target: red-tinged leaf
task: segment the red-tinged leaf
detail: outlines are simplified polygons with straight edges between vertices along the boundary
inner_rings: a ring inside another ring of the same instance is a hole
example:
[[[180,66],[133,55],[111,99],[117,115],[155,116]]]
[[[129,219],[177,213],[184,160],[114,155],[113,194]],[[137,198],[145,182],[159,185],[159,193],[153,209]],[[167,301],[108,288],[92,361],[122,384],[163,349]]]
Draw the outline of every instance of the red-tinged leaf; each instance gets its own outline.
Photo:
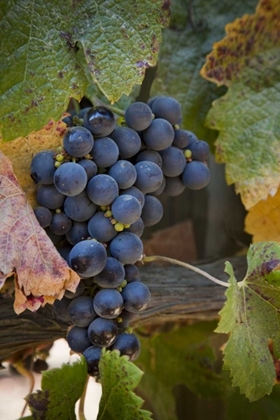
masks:
[[[27,309],[34,311],[48,303],[53,303],[55,299],[61,299],[65,290],[75,291],[80,277],[67,266],[66,262],[62,259],[45,232],[39,225],[31,207],[13,172],[11,163],[0,150],[0,212],[1,216],[0,233],[0,289],[8,276],[15,275],[15,295],[14,310],[18,314]]]

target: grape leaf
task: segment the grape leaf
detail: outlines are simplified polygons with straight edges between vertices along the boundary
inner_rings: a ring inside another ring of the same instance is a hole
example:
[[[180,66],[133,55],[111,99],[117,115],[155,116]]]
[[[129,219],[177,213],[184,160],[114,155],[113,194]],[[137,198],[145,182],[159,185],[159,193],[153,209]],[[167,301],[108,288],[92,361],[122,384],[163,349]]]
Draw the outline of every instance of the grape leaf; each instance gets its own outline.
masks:
[[[50,118],[58,120],[66,109],[70,97],[80,100],[89,85],[77,52],[82,51],[85,58],[93,80],[110,101],[116,101],[123,93],[129,94],[134,83],[141,83],[148,66],[155,65],[161,37],[161,28],[168,24],[169,10],[169,0],[154,0],[123,1],[112,0],[78,0],[54,1],[50,4],[42,0],[15,0],[1,3],[0,14],[0,28],[1,32],[0,49],[2,51],[0,67],[0,120],[4,140],[9,140],[25,135],[46,125]]]
[[[28,202],[25,194],[22,190],[13,172],[11,163],[0,150],[0,205],[1,213],[0,236],[0,288],[2,287],[6,278],[15,273],[15,295],[14,310],[18,314],[27,309],[34,311],[48,303],[53,303],[55,299],[61,299],[66,289],[74,292],[79,282],[79,277],[67,264],[55,249],[50,239],[40,226]]]
[[[254,15],[246,15],[226,26],[227,37],[213,45],[213,52],[207,57],[206,63],[201,72],[202,76],[218,85],[225,85],[229,87],[228,93],[215,102],[207,117],[207,124],[210,128],[221,131],[216,143],[216,157],[218,161],[226,163],[226,177],[229,184],[235,183],[236,192],[241,194],[242,201],[247,209],[255,205],[258,201],[276,193],[280,182],[280,129],[279,118],[280,84],[280,2],[276,0],[261,0]]]
[[[231,334],[224,351],[224,369],[231,371],[233,386],[239,386],[241,393],[245,394],[251,402],[271,393],[276,377],[273,359],[268,346],[269,340],[273,340],[273,346],[276,358],[280,356],[280,274],[280,244],[276,242],[268,242],[253,244],[247,253],[248,267],[247,273],[243,281],[238,283],[235,278],[232,266],[227,262],[226,271],[230,276],[230,286],[226,293],[227,301],[220,313],[221,319],[215,332]]]
[[[25,137],[20,137],[11,142],[3,142],[0,135],[0,149],[10,160],[12,162],[14,173],[20,185],[27,196],[29,203],[33,206],[38,205],[35,198],[35,192],[36,186],[30,175],[30,165],[33,156],[40,151],[50,149],[54,150],[62,144],[62,137],[66,130],[66,124],[60,120],[57,122],[50,120],[47,125],[40,130],[32,133]]]
[[[86,383],[87,373],[87,367],[85,359],[82,356],[81,359],[71,365],[64,365],[60,368],[56,368],[43,372],[42,380],[41,384],[42,390],[39,390],[35,393],[30,394],[26,399],[32,414],[32,418],[37,419],[51,420],[55,419],[64,420],[75,420],[75,404],[82,394]]]
[[[183,126],[192,131],[200,138],[210,140],[216,138],[216,133],[205,127],[205,119],[211,105],[212,101],[224,93],[224,89],[218,88],[213,84],[202,78],[199,72],[205,61],[205,57],[211,50],[212,44],[221,38],[224,34],[224,26],[237,16],[242,16],[243,13],[253,13],[258,0],[237,1],[227,0],[222,1],[216,0],[209,2],[202,0],[187,2],[183,0],[176,0],[171,3],[171,14],[170,27],[163,30],[163,39],[160,49],[158,67],[155,80],[153,84],[151,94],[164,94],[175,97],[182,105]]]
[[[276,241],[280,242],[280,220],[279,216],[280,208],[280,190],[278,190],[274,197],[269,196],[266,200],[262,200],[254,206],[250,208],[245,220],[245,230],[249,233],[253,235],[253,242],[266,241]]]
[[[144,401],[133,392],[133,391],[140,381],[143,372],[135,365],[131,362],[129,362],[126,356],[119,357],[119,351],[103,352],[99,365],[102,387],[102,395],[99,408],[99,412],[97,420],[113,420],[117,419],[128,420],[147,420],[151,419],[149,411],[140,409]]]

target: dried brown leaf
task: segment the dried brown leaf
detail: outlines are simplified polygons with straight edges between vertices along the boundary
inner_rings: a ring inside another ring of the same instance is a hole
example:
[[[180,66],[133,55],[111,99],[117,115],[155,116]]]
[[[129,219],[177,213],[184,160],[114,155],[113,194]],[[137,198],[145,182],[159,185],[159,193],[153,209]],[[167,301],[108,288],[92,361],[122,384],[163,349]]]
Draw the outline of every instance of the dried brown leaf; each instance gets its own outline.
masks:
[[[27,309],[34,311],[48,303],[53,303],[55,299],[61,299],[65,290],[75,291],[80,278],[74,271],[70,269],[54,247],[51,241],[43,229],[39,225],[25,194],[21,188],[16,177],[13,172],[12,165],[8,158],[0,150],[0,212],[1,216],[0,233],[0,289],[8,276],[15,275],[15,295],[14,310],[18,314]]]

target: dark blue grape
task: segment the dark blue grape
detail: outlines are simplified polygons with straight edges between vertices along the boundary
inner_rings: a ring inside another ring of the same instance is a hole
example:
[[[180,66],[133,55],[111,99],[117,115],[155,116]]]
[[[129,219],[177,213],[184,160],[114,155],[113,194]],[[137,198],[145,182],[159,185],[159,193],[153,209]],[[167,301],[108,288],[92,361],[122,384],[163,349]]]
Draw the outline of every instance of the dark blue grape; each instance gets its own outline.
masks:
[[[56,245],[61,244],[61,243],[64,239],[64,236],[62,235],[57,235],[51,231],[50,227],[45,228],[45,230],[46,233],[49,237],[55,246]]]
[[[164,190],[163,193],[169,196],[177,196],[179,195],[185,190],[186,186],[182,181],[181,177],[165,177],[165,181],[166,181]]]
[[[96,213],[92,217],[88,222],[88,231],[90,236],[100,242],[104,243],[108,242],[114,238],[117,234],[117,232],[111,222],[110,220],[111,219],[104,216],[104,212],[101,211]]]
[[[139,281],[135,281],[127,284],[121,293],[123,297],[124,305],[124,309],[130,312],[138,312],[143,310],[147,307],[149,302],[151,298],[150,291],[146,285]]]
[[[161,156],[162,160],[162,171],[164,175],[169,177],[173,177],[181,175],[186,165],[186,159],[184,153],[180,149],[176,147],[170,146],[164,150],[159,152]]]
[[[182,175],[182,180],[185,185],[189,188],[194,190],[198,190],[204,188],[209,183],[210,179],[210,172],[208,167],[203,162],[197,161],[193,161],[188,163],[187,164],[184,171]]]
[[[120,159],[127,159],[136,155],[139,151],[141,147],[141,140],[139,134],[134,130],[128,127],[116,127],[114,132],[109,136],[114,140],[118,147],[119,151],[119,155]]]
[[[85,240],[76,244],[72,249],[69,254],[69,263],[72,269],[76,271],[81,277],[90,277],[94,276],[103,270],[105,266],[107,257],[107,253],[103,245],[98,242],[94,240]]]
[[[146,150],[144,150],[139,153],[136,158],[136,163],[143,161],[149,161],[153,162],[159,166],[161,169],[162,165],[162,160],[161,156],[157,151],[148,149]]]
[[[106,168],[112,166],[117,160],[119,156],[119,150],[117,144],[111,138],[107,137],[102,137],[104,138],[100,138],[96,139],[93,147],[90,153],[94,161],[98,167],[102,168]]]
[[[88,196],[92,202],[96,204],[101,206],[105,206],[111,204],[118,195],[119,189],[116,180],[109,175],[105,174],[100,174],[93,177],[88,183],[87,188],[87,192]]]
[[[52,151],[41,151],[35,155],[32,159],[31,164],[31,176],[35,183],[40,183],[45,185],[49,185],[53,184],[53,177],[56,169],[54,164],[55,162],[54,157],[55,159],[55,153]]]
[[[88,154],[92,149],[94,144],[94,140],[92,135],[90,131],[85,128],[81,126],[76,126],[78,127],[73,127],[69,128],[64,136],[63,141],[63,146],[67,153],[71,156],[75,157],[80,158]]]
[[[143,207],[145,199],[143,192],[141,190],[134,186],[132,186],[124,190],[120,190],[119,195],[127,194],[131,195],[138,199],[142,208]]]
[[[159,187],[154,191],[148,194],[155,196],[159,196],[164,192],[166,183],[166,178],[164,175],[161,183]]]
[[[56,213],[52,215],[52,220],[50,224],[50,228],[54,234],[58,235],[62,235],[66,234],[70,230],[72,226],[72,222],[70,218],[64,213]]]
[[[110,110],[105,107],[101,106],[94,107],[96,108],[91,108],[85,113],[83,123],[86,128],[95,136],[100,137],[105,137],[112,133],[115,128],[116,124],[114,114]]]
[[[113,344],[118,334],[118,328],[117,324],[114,320],[110,319],[106,319],[99,317],[92,321],[88,328],[88,337],[91,343],[98,347],[107,347]]]
[[[111,206],[111,210],[114,218],[119,222],[125,224],[131,224],[137,221],[140,217],[142,208],[140,202],[134,197],[128,194],[124,194],[117,197],[114,201]]]
[[[151,107],[154,114],[156,118],[162,118],[168,121],[173,125],[177,124],[181,116],[181,106],[179,102],[174,98],[170,97],[165,97],[163,96],[158,98],[153,102]]]
[[[135,164],[135,168],[137,175],[135,186],[141,190],[144,194],[152,192],[159,188],[163,180],[163,175],[162,171],[157,164],[149,161],[143,161]]]
[[[130,227],[125,229],[126,232],[130,232],[135,234],[136,235],[140,238],[142,235],[144,231],[144,228],[145,226],[141,217],[137,220],[137,221],[131,224]]]
[[[140,353],[140,343],[138,339],[135,334],[121,333],[119,335],[114,343],[110,349],[111,351],[115,350],[119,350],[120,352],[120,356],[126,355],[130,361],[135,361],[138,357]]]
[[[106,288],[116,288],[120,286],[124,279],[125,275],[125,271],[123,265],[116,259],[112,257],[108,257],[104,268],[99,274],[94,277],[94,281],[101,287]]]
[[[111,319],[115,318],[122,312],[123,306],[123,299],[121,293],[115,289],[111,289],[107,288],[108,289],[103,289],[97,292],[97,293],[94,297],[93,302],[93,306],[95,311],[99,316],[107,319]]]
[[[66,197],[64,204],[64,210],[67,215],[73,220],[78,222],[82,222],[86,221],[92,217],[96,211],[97,205],[92,202],[87,195],[86,191],[83,191],[79,194],[74,196]]]
[[[146,195],[145,198],[145,203],[143,207],[141,217],[145,226],[152,226],[156,224],[162,219],[163,213],[163,207],[160,201],[155,197],[154,196]]]
[[[42,228],[45,228],[50,225],[52,219],[52,215],[51,211],[47,208],[42,206],[40,206],[36,208],[35,207],[34,212],[36,217],[39,223]]]
[[[74,196],[79,194],[85,189],[87,182],[87,176],[86,172],[82,166],[76,163],[72,162],[66,162],[57,168],[54,175],[54,184],[58,191],[63,194],[67,196]]]
[[[71,245],[75,245],[79,242],[86,239],[90,236],[88,230],[88,226],[86,222],[73,222],[72,227],[66,235],[67,240]]]
[[[154,117],[150,107],[146,104],[142,102],[135,102],[128,106],[128,107],[125,112],[125,120],[128,126],[136,131],[142,131],[149,127]]]
[[[88,336],[88,330],[89,329],[76,326],[73,326],[68,333],[66,339],[71,350],[78,353],[83,353],[88,347],[92,345],[92,344]]]
[[[118,325],[119,329],[124,329],[128,327],[133,320],[139,317],[139,313],[133,313],[123,309],[123,310],[117,320]]]
[[[64,195],[57,190],[54,185],[44,185],[40,184],[37,188],[36,193],[36,198],[38,202],[41,206],[45,207],[51,210],[54,210],[60,208],[63,204],[65,199],[65,195]]]
[[[178,129],[174,130],[174,139],[172,143],[172,146],[177,147],[181,149],[185,149],[188,145],[190,141],[189,131],[181,129]]]
[[[88,296],[78,296],[72,300],[68,307],[69,317],[73,324],[79,327],[87,327],[97,316],[95,311],[93,307],[93,301],[92,297]]]
[[[99,362],[101,357],[101,353],[102,349],[99,347],[94,346],[90,346],[83,352],[83,356],[85,357],[87,364],[87,370],[89,375],[94,377],[98,376],[99,372]]]
[[[80,160],[79,160],[78,164],[82,166],[85,170],[86,171],[88,180],[89,180],[94,176],[97,174],[98,170],[96,163],[89,159],[82,159]]]
[[[163,150],[168,147],[172,144],[174,137],[174,131],[172,125],[166,120],[161,118],[157,118],[152,121],[150,126],[145,130],[143,131],[142,136],[144,143],[150,148],[157,151]]]
[[[69,323],[70,322],[68,310],[68,307],[71,301],[69,298],[65,297],[64,297],[60,300],[55,300],[55,301],[52,307],[54,315],[58,318],[67,323]]]
[[[196,142],[194,142],[189,146],[186,148],[192,151],[191,159],[196,160],[204,162],[208,159],[210,151],[210,148],[208,143],[204,141],[200,140]]]
[[[108,174],[115,179],[120,189],[126,189],[130,187],[135,183],[136,177],[136,171],[134,166],[131,162],[124,160],[118,160],[109,170]]]
[[[142,242],[138,236],[130,232],[122,232],[117,234],[117,236],[110,242],[109,249],[112,256],[120,261],[124,264],[133,264],[137,261],[140,260],[143,253],[143,246]]]
[[[64,296],[72,300],[84,294],[85,289],[85,285],[83,281],[80,281],[77,287],[75,292],[72,292],[68,290],[66,290]]]
[[[133,264],[128,264],[124,265],[125,274],[125,278],[127,282],[130,282],[138,280],[140,277],[140,275],[139,270],[137,266]]]

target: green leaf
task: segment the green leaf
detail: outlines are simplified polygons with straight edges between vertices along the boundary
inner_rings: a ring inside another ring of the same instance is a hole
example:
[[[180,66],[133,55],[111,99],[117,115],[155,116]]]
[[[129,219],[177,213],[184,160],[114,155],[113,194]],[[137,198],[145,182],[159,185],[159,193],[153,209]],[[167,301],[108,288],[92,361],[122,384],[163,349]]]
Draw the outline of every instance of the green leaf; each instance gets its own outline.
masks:
[[[215,138],[216,134],[204,126],[206,116],[211,106],[212,101],[225,92],[224,88],[218,88],[200,76],[200,69],[205,61],[205,57],[211,50],[212,44],[224,35],[224,26],[236,17],[253,11],[258,0],[238,0],[234,1],[230,0],[221,1],[217,0],[208,1],[202,0],[189,1],[185,0],[173,0],[171,8],[171,18],[170,27],[163,31],[163,41],[161,45],[157,74],[152,90],[152,95],[163,94],[175,97],[182,105],[183,117],[183,126],[192,131],[200,138],[210,140]]]
[[[145,373],[138,389],[140,394],[151,407],[157,418],[164,420],[177,420],[174,393],[174,389],[178,386],[183,386],[193,393],[201,399],[218,398],[224,395],[224,385],[222,381],[222,376],[217,370],[217,355],[218,349],[224,341],[224,337],[216,336],[213,331],[217,324],[216,322],[206,322],[197,324],[178,327],[170,331],[164,331],[147,338],[140,336],[141,344],[141,353],[136,363]]]
[[[168,24],[169,2],[161,0],[140,0],[136,2],[132,0],[96,0],[64,1],[56,0],[50,3],[40,0],[13,0],[1,3],[0,14],[0,25],[1,35],[0,46],[2,60],[0,66],[0,120],[4,139],[9,140],[25,135],[46,125],[50,118],[58,120],[66,109],[70,98],[80,99],[84,94],[89,84],[81,63],[86,60],[92,79],[111,102],[118,100],[122,94],[129,94],[134,84],[142,82],[147,67],[156,64],[157,55],[161,38],[161,28]]]
[[[227,301],[220,313],[221,319],[216,331],[222,333],[230,333],[230,337],[224,351],[224,369],[231,371],[233,386],[239,386],[241,393],[245,394],[250,401],[258,400],[266,394],[270,394],[275,382],[276,374],[272,355],[269,349],[269,340],[273,340],[273,351],[278,359],[280,352],[280,330],[279,326],[280,318],[279,312],[280,308],[280,244],[276,242],[265,242],[252,245],[248,253],[248,269],[245,279],[238,283],[235,279],[232,266],[227,262],[226,271],[230,276],[230,286],[226,293]]]
[[[99,408],[99,412],[97,420],[150,420],[151,412],[140,409],[144,401],[133,392],[133,391],[139,383],[143,373],[136,365],[131,362],[129,362],[126,356],[119,357],[119,351],[103,352],[99,365],[102,387],[102,395]]]
[[[85,359],[83,357],[72,365],[63,365],[62,368],[56,368],[43,372],[41,387],[43,388],[35,393],[29,395],[26,399],[32,414],[32,419],[38,419],[51,420],[55,419],[64,420],[75,420],[75,403],[82,395],[86,381],[87,375],[87,367]]]
[[[221,131],[216,142],[216,155],[218,162],[226,163],[226,177],[229,184],[235,183],[236,192],[241,194],[242,201],[247,209],[267,198],[269,194],[274,195],[280,183],[279,155],[280,151],[280,126],[279,121],[280,83],[280,4],[278,0],[260,0],[255,14],[243,16],[227,26],[227,36],[222,40],[214,45],[201,74],[218,85],[224,85],[229,87],[227,94],[215,102],[207,117],[207,124],[210,128]]]

